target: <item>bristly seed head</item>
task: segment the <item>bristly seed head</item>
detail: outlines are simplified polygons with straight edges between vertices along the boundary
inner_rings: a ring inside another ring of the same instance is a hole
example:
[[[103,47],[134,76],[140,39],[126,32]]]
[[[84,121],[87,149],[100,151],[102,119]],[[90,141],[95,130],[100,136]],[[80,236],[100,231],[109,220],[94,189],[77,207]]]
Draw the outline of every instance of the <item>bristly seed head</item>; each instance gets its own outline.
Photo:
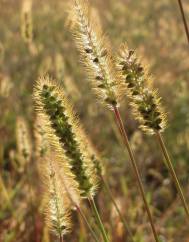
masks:
[[[31,43],[33,38],[33,33],[32,16],[32,0],[23,0],[22,6],[21,21],[21,26],[22,36],[25,42],[27,43]]]
[[[81,0],[75,0],[72,9],[73,19],[74,25],[73,30],[76,44],[81,55],[82,61],[87,70],[89,79],[90,79],[97,94],[100,98],[100,100],[111,108],[118,105],[120,100],[121,92],[121,81],[117,78],[114,66],[114,63],[111,56],[110,49],[107,38],[104,35],[101,30],[101,26],[98,26],[99,22],[97,19],[98,24],[95,22],[94,15],[89,13],[89,9],[85,1]]]
[[[71,225],[70,214],[70,210],[71,208],[69,199],[59,177],[59,173],[58,164],[55,159],[55,157],[49,156],[45,161],[44,169],[45,169],[43,176],[44,178],[45,197],[46,203],[46,219],[48,227],[60,237],[69,232],[70,232]]]
[[[140,123],[140,127],[145,131],[151,134],[158,132],[163,132],[166,126],[166,118],[161,106],[160,99],[158,95],[156,90],[155,92],[151,86],[151,78],[148,73],[139,60],[136,56],[134,50],[129,50],[126,44],[123,44],[120,49],[120,53],[117,59],[117,66],[119,71],[120,77],[125,83],[125,89],[131,101],[131,106],[133,107],[135,116]]]
[[[86,145],[85,140],[83,137],[83,132],[73,112],[72,108],[69,103],[64,94],[63,90],[59,87],[55,81],[51,80],[47,77],[43,78],[40,78],[37,83],[34,94],[34,97],[37,104],[37,108],[40,113],[44,113],[49,120],[51,128],[53,129],[55,134],[58,138],[58,141],[61,145],[63,151],[64,151],[71,168],[72,173],[75,175],[75,178],[79,185],[79,188],[81,192],[81,196],[84,197],[93,196],[95,192],[97,184],[96,176],[94,170],[94,166],[86,150]]]
[[[43,126],[43,122],[39,115],[38,114],[35,120],[34,129],[35,144],[35,148],[36,156],[37,158],[41,158],[45,157],[48,151],[49,147],[48,141],[47,139],[45,130]]]
[[[17,144],[18,152],[20,157],[23,161],[24,162],[29,162],[31,158],[32,154],[32,150],[31,143],[30,135],[29,131],[28,126],[25,119],[22,117],[18,117],[16,123],[16,134]]]

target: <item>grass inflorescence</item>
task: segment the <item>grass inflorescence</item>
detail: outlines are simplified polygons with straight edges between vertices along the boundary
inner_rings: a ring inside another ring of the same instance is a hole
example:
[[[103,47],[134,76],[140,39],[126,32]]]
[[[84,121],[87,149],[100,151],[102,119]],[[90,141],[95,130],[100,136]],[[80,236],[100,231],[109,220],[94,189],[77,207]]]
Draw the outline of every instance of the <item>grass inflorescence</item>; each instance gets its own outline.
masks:
[[[151,77],[146,68],[142,65],[141,61],[137,57],[135,51],[129,49],[127,44],[123,44],[120,48],[120,53],[117,59],[117,65],[119,72],[121,78],[125,84],[125,90],[130,98],[131,105],[133,108],[135,117],[139,122],[142,129],[148,133],[153,134],[157,131],[159,132],[163,132],[166,126],[166,117],[165,113],[162,109],[160,99],[157,92],[152,87],[151,82],[152,84]]]
[[[38,79],[35,91],[35,97],[37,101],[37,107],[48,116],[52,128],[59,139],[59,141],[71,166],[71,169],[79,185],[82,197],[93,196],[96,190],[97,182],[95,174],[93,170],[94,166],[90,159],[90,158],[85,149],[85,142],[82,138],[82,131],[80,132],[81,128],[67,99],[64,94],[63,90],[59,87],[58,87],[57,83],[47,77]]]
[[[23,162],[27,162],[27,163],[31,160],[32,152],[32,148],[30,134],[27,122],[26,121],[23,117],[18,117],[16,123],[16,136],[17,142],[18,154],[20,158]]]
[[[98,18],[94,18],[94,14],[91,14],[88,5],[87,1],[79,0],[75,0],[71,11],[73,19],[73,25],[72,30],[75,37],[76,44],[81,55],[81,59],[83,64],[87,71],[87,76],[91,81],[94,89],[102,102],[112,109],[112,105],[119,105],[120,98],[121,94],[121,81],[117,78],[115,70],[111,52],[108,39],[102,32],[101,27],[99,24]],[[95,19],[98,19],[96,24]]]
[[[64,186],[63,187],[60,179],[59,179],[58,175],[59,170],[57,166],[57,161],[54,161],[55,157],[53,157],[49,156],[47,161],[44,167],[46,169],[45,173],[46,177],[45,181],[46,191],[46,219],[48,227],[53,230],[58,237],[61,238],[70,231],[71,225],[70,210],[71,208],[69,203],[69,199],[66,193]]]

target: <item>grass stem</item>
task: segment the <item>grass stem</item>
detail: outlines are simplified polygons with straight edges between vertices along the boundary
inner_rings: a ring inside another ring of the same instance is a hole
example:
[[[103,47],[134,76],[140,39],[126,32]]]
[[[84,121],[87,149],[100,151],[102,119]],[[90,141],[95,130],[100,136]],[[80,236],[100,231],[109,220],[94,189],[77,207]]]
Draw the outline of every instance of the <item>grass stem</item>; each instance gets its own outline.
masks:
[[[189,28],[187,24],[187,21],[185,15],[183,6],[182,1],[183,0],[178,0],[178,2],[181,14],[184,26],[186,35],[188,42],[189,45]]]
[[[98,211],[93,198],[91,198],[93,197],[89,198],[89,201],[94,213],[97,224],[100,230],[104,240],[104,242],[109,242],[109,240],[103,224],[102,222]]]
[[[110,189],[109,185],[108,184],[105,180],[103,176],[101,176],[102,181],[104,185],[104,187],[106,190],[110,198],[111,199],[114,206],[122,222],[122,224],[123,224],[129,238],[131,242],[134,242],[132,233],[131,232],[131,231],[127,222],[119,209],[119,208],[116,202],[115,201]]]
[[[169,155],[162,136],[158,131],[156,134],[156,136],[158,141],[160,145],[161,149],[166,161],[167,166],[170,172],[176,187],[180,198],[182,202],[183,206],[188,217],[189,219],[189,210],[186,201],[185,197],[180,184],[177,176],[172,163],[171,159]]]
[[[2,178],[0,174],[0,192],[2,189],[2,193],[7,202],[8,206],[11,210],[13,209],[12,206],[10,199],[9,194],[5,186]]]
[[[115,105],[114,108],[114,112],[118,127],[123,138],[124,143],[128,151],[131,161],[132,166],[137,180],[139,189],[143,200],[144,202],[145,208],[148,215],[149,221],[151,226],[155,241],[158,242],[159,242],[158,236],[156,231],[150,210],[148,203],[146,199],[144,190],[141,177],[138,169],[134,155],[130,145],[126,131],[119,111],[117,107]]]
[[[99,242],[99,240],[91,227],[91,226],[88,221],[85,215],[81,209],[81,207],[80,209],[77,205],[76,208],[78,212],[81,216],[85,222],[87,226],[90,231],[92,236],[96,242]]]

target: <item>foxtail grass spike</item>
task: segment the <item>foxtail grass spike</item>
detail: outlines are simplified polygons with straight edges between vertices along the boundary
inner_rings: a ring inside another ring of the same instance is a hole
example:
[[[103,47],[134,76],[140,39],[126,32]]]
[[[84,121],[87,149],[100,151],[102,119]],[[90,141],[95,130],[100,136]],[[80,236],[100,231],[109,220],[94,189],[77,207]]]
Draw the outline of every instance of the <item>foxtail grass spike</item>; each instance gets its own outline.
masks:
[[[17,146],[19,155],[23,162],[29,162],[31,158],[32,153],[32,149],[31,144],[30,135],[29,131],[28,126],[25,119],[22,117],[18,117],[16,123],[16,132]]]
[[[54,156],[48,156],[47,161],[44,167],[46,168],[45,174],[46,176],[45,183],[44,181],[46,188],[46,199],[47,203],[46,207],[46,219],[48,227],[60,238],[63,238],[63,235],[68,233],[69,232],[71,227],[70,210],[70,204],[65,190],[58,176],[58,170],[56,166],[56,162]]]
[[[97,18],[97,23],[93,17],[93,13],[91,14],[88,7],[87,1],[79,0],[75,0],[71,10],[73,21],[73,25],[72,30],[74,34],[75,40],[77,46],[81,56],[82,62],[87,71],[87,77],[91,80],[93,87],[99,98],[104,104],[108,105],[108,107],[112,108],[112,105],[118,105],[120,100],[121,92],[121,82],[116,76],[116,74],[110,51],[109,41],[101,31],[101,26],[98,26],[99,21],[98,20],[100,18]]]
[[[117,61],[117,65],[119,72],[120,77],[125,84],[125,90],[129,97],[130,97],[131,105],[133,108],[135,117],[139,122],[142,129],[149,134],[153,134],[157,132],[163,132],[166,126],[166,116],[161,106],[161,100],[158,96],[158,94],[151,86],[151,78],[146,69],[142,65],[140,61],[136,56],[134,50],[129,50],[126,44],[123,44],[120,49],[120,53]]]
[[[24,41],[28,44],[30,44],[32,41],[33,37],[33,33],[32,16],[32,0],[23,0],[22,6],[21,19],[21,33]]]
[[[65,96],[63,89],[54,81],[47,77],[43,77],[45,78],[40,78],[37,82],[36,87],[34,92],[34,96],[36,103],[37,110],[42,114],[44,114],[52,129],[54,133],[57,137],[60,144],[65,153],[65,155],[77,182],[78,182],[82,197],[94,196],[97,186],[97,178],[94,171],[94,166],[90,159],[89,155],[86,151],[86,143],[83,137],[83,132],[81,127],[77,119],[69,102]]]

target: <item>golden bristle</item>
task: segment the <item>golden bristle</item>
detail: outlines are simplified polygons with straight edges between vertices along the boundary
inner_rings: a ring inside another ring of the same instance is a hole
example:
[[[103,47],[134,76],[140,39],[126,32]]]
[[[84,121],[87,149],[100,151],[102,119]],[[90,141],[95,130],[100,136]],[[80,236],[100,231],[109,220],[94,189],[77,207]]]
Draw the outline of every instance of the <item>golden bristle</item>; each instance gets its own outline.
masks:
[[[86,1],[80,0],[75,0],[72,9],[72,15],[74,26],[72,29],[74,34],[76,44],[81,55],[82,62],[84,65],[88,73],[87,77],[90,79],[94,89],[96,93],[100,98],[100,100],[111,108],[119,104],[121,93],[121,81],[117,77],[115,70],[114,63],[112,59],[112,55],[110,49],[109,41],[102,32],[101,27],[99,23],[98,17],[95,22],[94,15],[94,10],[91,14]]]
[[[16,135],[17,143],[18,153],[23,162],[29,162],[31,158],[32,154],[32,150],[31,143],[30,135],[29,131],[28,126],[25,119],[22,117],[18,117],[16,123]]]

